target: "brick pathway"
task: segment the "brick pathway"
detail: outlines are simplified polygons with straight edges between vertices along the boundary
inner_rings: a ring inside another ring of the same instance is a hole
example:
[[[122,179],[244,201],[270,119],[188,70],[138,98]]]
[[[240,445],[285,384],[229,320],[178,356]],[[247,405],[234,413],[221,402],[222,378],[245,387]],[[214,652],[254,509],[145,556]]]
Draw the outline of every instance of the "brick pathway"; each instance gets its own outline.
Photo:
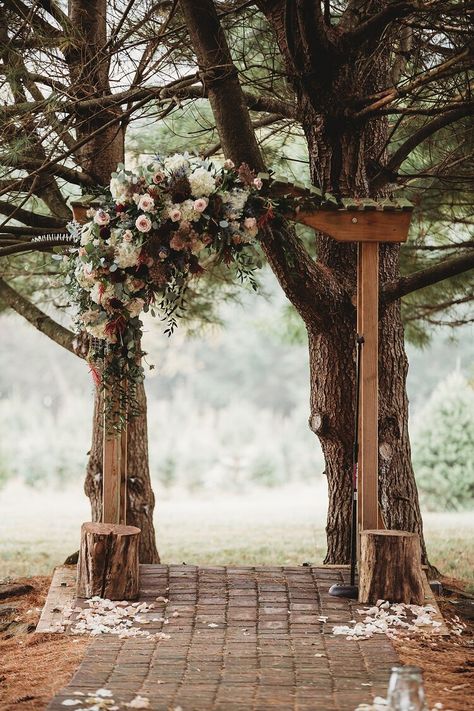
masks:
[[[92,642],[81,665],[67,688],[61,691],[48,706],[49,711],[64,711],[62,700],[73,697],[73,691],[94,691],[100,687],[110,688],[117,703],[128,702],[137,694],[149,697],[152,711],[172,711],[179,706],[184,711],[264,711],[275,709],[306,711],[352,711],[360,702],[370,702],[374,695],[385,696],[390,667],[399,661],[390,642],[383,634],[358,643],[331,635],[333,625],[349,622],[359,604],[327,595],[330,584],[343,581],[348,572],[339,569],[319,567],[207,567],[158,565],[142,566],[140,599],[152,603],[159,595],[168,598],[168,603],[156,603],[169,617],[169,624],[162,628],[172,636],[169,640],[121,639],[111,636],[97,638]],[[162,629],[161,623],[145,626],[151,632]],[[321,615],[329,617],[325,623],[318,620]],[[180,616],[171,617],[174,610]]]

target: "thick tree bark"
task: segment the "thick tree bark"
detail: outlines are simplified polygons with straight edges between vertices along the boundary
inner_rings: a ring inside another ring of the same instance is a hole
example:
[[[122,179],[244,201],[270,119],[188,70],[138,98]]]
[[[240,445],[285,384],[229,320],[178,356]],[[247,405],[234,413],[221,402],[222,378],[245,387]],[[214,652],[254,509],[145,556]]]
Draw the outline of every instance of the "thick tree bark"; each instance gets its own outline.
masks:
[[[81,533],[81,544],[77,572],[77,598],[90,598],[96,596],[112,600],[136,600],[139,595],[139,548],[140,530],[132,526],[86,522],[82,524]]]
[[[379,599],[395,603],[422,605],[425,600],[425,584],[426,578],[421,565],[420,544],[418,534],[398,530],[380,531],[368,531],[363,532],[361,536],[361,551],[359,569],[359,603],[375,605]]]
[[[69,46],[65,53],[71,80],[71,94],[78,100],[108,96],[111,92],[109,80],[109,59],[107,55],[107,0],[70,0],[69,18],[76,34],[76,41]],[[124,125],[118,123],[97,134],[81,148],[77,157],[84,172],[91,176],[99,183],[106,184],[110,178],[110,174],[123,159],[124,145]],[[75,128],[78,141],[92,134],[106,124],[112,119],[121,115],[121,106],[99,109],[95,106],[88,109],[78,109],[76,113]]]

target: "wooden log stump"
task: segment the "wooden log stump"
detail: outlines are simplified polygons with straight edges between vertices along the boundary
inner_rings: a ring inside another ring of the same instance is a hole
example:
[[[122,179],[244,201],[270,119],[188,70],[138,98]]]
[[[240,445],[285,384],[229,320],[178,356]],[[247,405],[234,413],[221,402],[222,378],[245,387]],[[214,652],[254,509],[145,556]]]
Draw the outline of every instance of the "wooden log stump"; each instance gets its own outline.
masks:
[[[359,570],[359,602],[363,603],[374,604],[380,599],[409,604],[423,604],[425,596],[424,587],[424,575],[421,564],[421,548],[418,534],[403,531],[389,530],[366,530],[361,532],[361,540]]]
[[[77,572],[77,598],[89,598],[95,596],[112,600],[134,600],[138,598],[139,592],[139,545],[140,529],[136,527],[116,524],[87,522],[82,524],[81,531],[81,542]]]

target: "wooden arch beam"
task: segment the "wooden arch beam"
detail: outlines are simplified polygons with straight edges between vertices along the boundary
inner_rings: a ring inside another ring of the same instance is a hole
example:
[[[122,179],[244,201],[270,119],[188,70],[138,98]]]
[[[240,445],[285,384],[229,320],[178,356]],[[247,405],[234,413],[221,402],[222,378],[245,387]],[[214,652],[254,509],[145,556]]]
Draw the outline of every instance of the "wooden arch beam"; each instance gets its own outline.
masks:
[[[385,528],[379,506],[378,487],[378,359],[379,352],[378,333],[379,311],[379,243],[401,243],[407,240],[414,205],[404,200],[383,200],[378,202],[371,200],[343,200],[338,202],[331,196],[323,196],[317,188],[288,184],[285,180],[272,182],[278,192],[299,198],[301,205],[289,218],[330,236],[338,241],[358,243],[357,277],[357,333],[364,338],[361,359],[361,389],[360,394],[358,515],[359,531]]]

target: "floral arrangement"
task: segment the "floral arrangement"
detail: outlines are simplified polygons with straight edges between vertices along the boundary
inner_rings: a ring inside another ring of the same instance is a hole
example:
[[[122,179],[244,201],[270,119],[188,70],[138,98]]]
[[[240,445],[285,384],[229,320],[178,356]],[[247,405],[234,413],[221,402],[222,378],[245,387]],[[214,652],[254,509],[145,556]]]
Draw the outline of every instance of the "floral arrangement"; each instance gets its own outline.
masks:
[[[176,154],[130,171],[121,164],[113,174],[109,188],[101,193],[97,203],[87,211],[88,222],[77,232],[79,241],[63,257],[67,272],[66,282],[70,297],[77,309],[76,329],[89,335],[88,359],[97,384],[126,383],[129,412],[135,385],[143,379],[140,313],[149,309],[154,316],[157,310],[167,322],[166,332],[171,335],[185,306],[185,294],[188,281],[205,273],[205,263],[212,254],[215,260],[236,264],[239,277],[252,279],[253,266],[249,247],[257,242],[262,226],[274,217],[276,204],[261,193],[262,181],[244,164],[238,170],[228,159],[220,169],[212,163],[186,154]]]

